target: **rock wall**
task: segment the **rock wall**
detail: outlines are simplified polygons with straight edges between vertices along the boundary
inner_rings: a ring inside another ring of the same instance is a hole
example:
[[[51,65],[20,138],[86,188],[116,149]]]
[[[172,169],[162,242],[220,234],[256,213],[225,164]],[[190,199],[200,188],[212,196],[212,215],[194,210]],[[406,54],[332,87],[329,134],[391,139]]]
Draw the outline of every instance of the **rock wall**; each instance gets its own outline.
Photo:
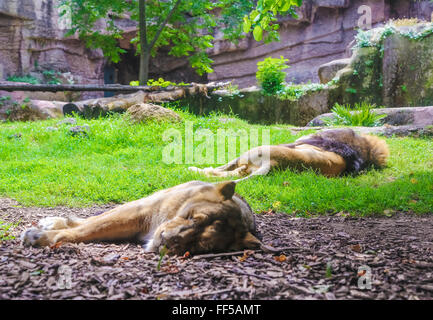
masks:
[[[103,82],[103,67],[105,60],[101,51],[86,49],[83,43],[78,39],[73,37],[65,38],[66,26],[59,18],[58,0],[0,0],[0,81],[10,75],[28,73],[37,66],[43,69],[64,72],[71,72],[81,82],[98,84]]]
[[[200,96],[196,97],[188,97],[181,105],[189,105],[189,109],[199,114],[205,114],[213,111],[232,112],[242,118],[255,123],[286,123],[296,125],[306,125],[311,119],[330,110],[337,103],[354,105],[358,103],[367,103],[388,108],[433,106],[433,23],[415,23],[411,25],[402,26],[392,23],[360,33],[357,39],[357,47],[350,58],[336,61],[321,66],[321,79],[325,73],[330,82],[320,84],[300,85],[288,85],[279,96],[264,96],[258,88],[252,87],[235,92],[227,90],[221,90],[210,94],[210,98]],[[427,119],[431,119],[430,114],[424,113]],[[294,93],[298,89],[299,96]]]
[[[377,28],[364,33],[362,47],[355,50],[348,66],[337,72],[335,77],[339,79],[335,90],[333,90],[334,100],[340,103],[354,104],[360,102],[365,102],[390,108],[425,106],[433,106],[433,23],[420,23],[412,26],[398,26],[388,25],[383,28]]]
[[[176,58],[168,56],[162,51],[158,58],[152,59],[150,67],[151,77],[156,78],[160,76],[173,81],[221,81],[234,80],[241,88],[256,84],[255,74],[257,67],[257,62],[269,56],[289,58],[291,67],[287,74],[287,80],[298,83],[307,81],[318,82],[318,66],[333,60],[350,57],[350,53],[347,49],[353,39],[360,15],[357,11],[361,5],[368,5],[372,11],[372,25],[376,26],[389,19],[401,17],[417,17],[429,21],[433,10],[433,3],[427,0],[419,1],[397,0],[304,0],[304,4],[299,10],[299,19],[283,18],[281,30],[281,41],[267,45],[255,42],[251,37],[243,39],[236,45],[220,40],[222,35],[216,35],[215,47],[209,50],[215,72],[201,78],[189,67],[187,58]],[[0,0],[0,80],[11,74],[26,73],[36,64],[47,69],[54,69],[64,72],[71,72],[79,77],[83,83],[103,83],[106,63],[101,51],[86,49],[83,43],[76,38],[64,38],[65,31],[59,23],[57,5],[59,0]],[[137,67],[138,59],[133,53],[134,49],[126,40],[120,44],[130,51],[118,66],[113,66],[113,72],[118,71],[118,81],[124,83],[137,79],[138,75]],[[126,35],[125,40],[129,39],[135,35],[134,23],[125,23]]]
[[[320,65],[333,60],[350,57],[351,53],[347,48],[352,41],[356,33],[355,29],[358,25],[358,20],[362,15],[357,12],[361,5],[366,5],[371,8],[372,16],[372,27],[377,26],[390,19],[405,17],[416,17],[430,21],[433,10],[433,3],[428,1],[386,0],[305,0],[299,11],[299,20],[288,19],[284,22],[280,33],[281,41],[269,44],[258,43],[251,39],[245,39],[235,50],[233,47],[216,44],[211,55],[214,62],[215,72],[208,75],[209,80],[225,81],[234,79],[236,83],[243,87],[256,84],[255,74],[257,67],[257,62],[269,56],[277,57],[281,55],[290,59],[291,68],[287,72],[286,80],[298,83],[310,81],[319,82],[318,71]]]

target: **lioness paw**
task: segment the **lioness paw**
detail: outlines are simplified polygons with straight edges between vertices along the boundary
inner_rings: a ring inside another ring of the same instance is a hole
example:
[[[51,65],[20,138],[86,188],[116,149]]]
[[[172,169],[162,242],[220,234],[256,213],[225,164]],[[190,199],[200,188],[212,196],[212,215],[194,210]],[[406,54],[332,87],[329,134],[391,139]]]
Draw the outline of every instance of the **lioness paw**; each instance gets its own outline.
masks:
[[[48,217],[40,220],[38,224],[38,228],[42,230],[55,230],[68,228],[67,221],[67,219],[60,217]]]
[[[22,232],[21,237],[21,241],[24,246],[44,246],[49,244],[46,236],[44,231],[37,228],[30,228]]]

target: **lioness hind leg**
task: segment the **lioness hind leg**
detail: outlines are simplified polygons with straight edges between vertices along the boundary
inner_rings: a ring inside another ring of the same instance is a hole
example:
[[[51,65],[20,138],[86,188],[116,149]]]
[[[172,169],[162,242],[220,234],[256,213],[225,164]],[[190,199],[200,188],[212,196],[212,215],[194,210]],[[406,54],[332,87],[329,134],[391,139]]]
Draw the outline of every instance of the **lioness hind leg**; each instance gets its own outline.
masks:
[[[218,177],[238,177],[246,175],[246,172],[248,168],[248,165],[242,165],[233,170],[223,170],[220,168],[213,168],[211,167],[202,169],[194,167],[190,167],[189,169],[193,171],[198,172],[205,175],[209,177],[211,176]]]
[[[224,177],[226,177],[234,175],[236,176],[239,171],[243,170],[244,169],[239,169],[239,164],[238,162],[239,158],[237,158],[222,166],[213,168],[214,167],[203,168],[203,169],[195,167],[189,167],[188,170],[209,176]],[[232,174],[228,174],[227,172],[233,172]]]

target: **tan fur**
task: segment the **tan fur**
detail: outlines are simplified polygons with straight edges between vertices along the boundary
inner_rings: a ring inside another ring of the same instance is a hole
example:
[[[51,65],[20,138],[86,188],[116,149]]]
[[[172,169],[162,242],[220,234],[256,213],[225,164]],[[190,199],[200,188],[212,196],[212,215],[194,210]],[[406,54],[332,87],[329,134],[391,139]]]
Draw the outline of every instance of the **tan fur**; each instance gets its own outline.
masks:
[[[303,137],[299,139],[292,145],[263,146],[252,149],[222,167],[200,169],[193,166],[188,169],[209,176],[227,177],[231,176],[248,178],[255,175],[267,175],[273,168],[286,169],[294,169],[298,170],[309,169],[315,170],[319,173],[329,177],[335,177],[340,175],[346,170],[346,162],[344,158],[336,153],[327,151],[315,146],[303,142],[312,137],[319,136],[343,143],[349,145],[355,150],[369,163],[380,167],[385,165],[389,154],[388,146],[385,141],[374,136],[366,135],[359,135],[350,129],[336,129],[332,130],[325,130],[316,134]]]
[[[379,139],[378,137],[369,135],[361,135],[368,141],[370,150],[369,159],[373,164],[379,167],[383,167],[386,165],[388,157],[389,157],[389,149],[386,143],[383,139]]]
[[[107,240],[136,239],[147,241],[146,251],[159,251],[163,246],[167,247],[169,253],[182,255],[187,251],[193,254],[198,253],[251,249],[260,247],[261,243],[255,236],[255,226],[253,213],[248,205],[242,198],[235,194],[235,182],[225,182],[216,185],[199,181],[192,181],[156,193],[148,197],[125,204],[99,215],[85,219],[54,217],[42,219],[37,228],[32,228],[24,231],[21,237],[23,244],[37,246],[46,246],[61,242],[86,242]]]

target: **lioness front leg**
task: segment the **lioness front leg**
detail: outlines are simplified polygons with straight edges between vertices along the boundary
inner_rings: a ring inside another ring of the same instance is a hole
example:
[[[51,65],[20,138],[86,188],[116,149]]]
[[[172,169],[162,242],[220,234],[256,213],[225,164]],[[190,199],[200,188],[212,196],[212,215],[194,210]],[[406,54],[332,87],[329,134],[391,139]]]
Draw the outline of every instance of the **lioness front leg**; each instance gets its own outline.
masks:
[[[128,210],[114,210],[101,215],[88,218],[81,221],[74,227],[55,230],[46,230],[38,228],[31,228],[24,231],[21,236],[22,243],[25,245],[38,246],[45,246],[52,245],[58,242],[85,242],[109,240],[129,239],[133,238],[145,230],[144,218],[140,216],[137,212],[131,212]],[[59,222],[60,220],[55,221]]]
[[[85,219],[74,217],[66,217],[68,218],[60,217],[48,217],[40,220],[37,226],[39,228],[37,229],[46,230],[57,230],[70,228],[75,227],[87,220]]]

